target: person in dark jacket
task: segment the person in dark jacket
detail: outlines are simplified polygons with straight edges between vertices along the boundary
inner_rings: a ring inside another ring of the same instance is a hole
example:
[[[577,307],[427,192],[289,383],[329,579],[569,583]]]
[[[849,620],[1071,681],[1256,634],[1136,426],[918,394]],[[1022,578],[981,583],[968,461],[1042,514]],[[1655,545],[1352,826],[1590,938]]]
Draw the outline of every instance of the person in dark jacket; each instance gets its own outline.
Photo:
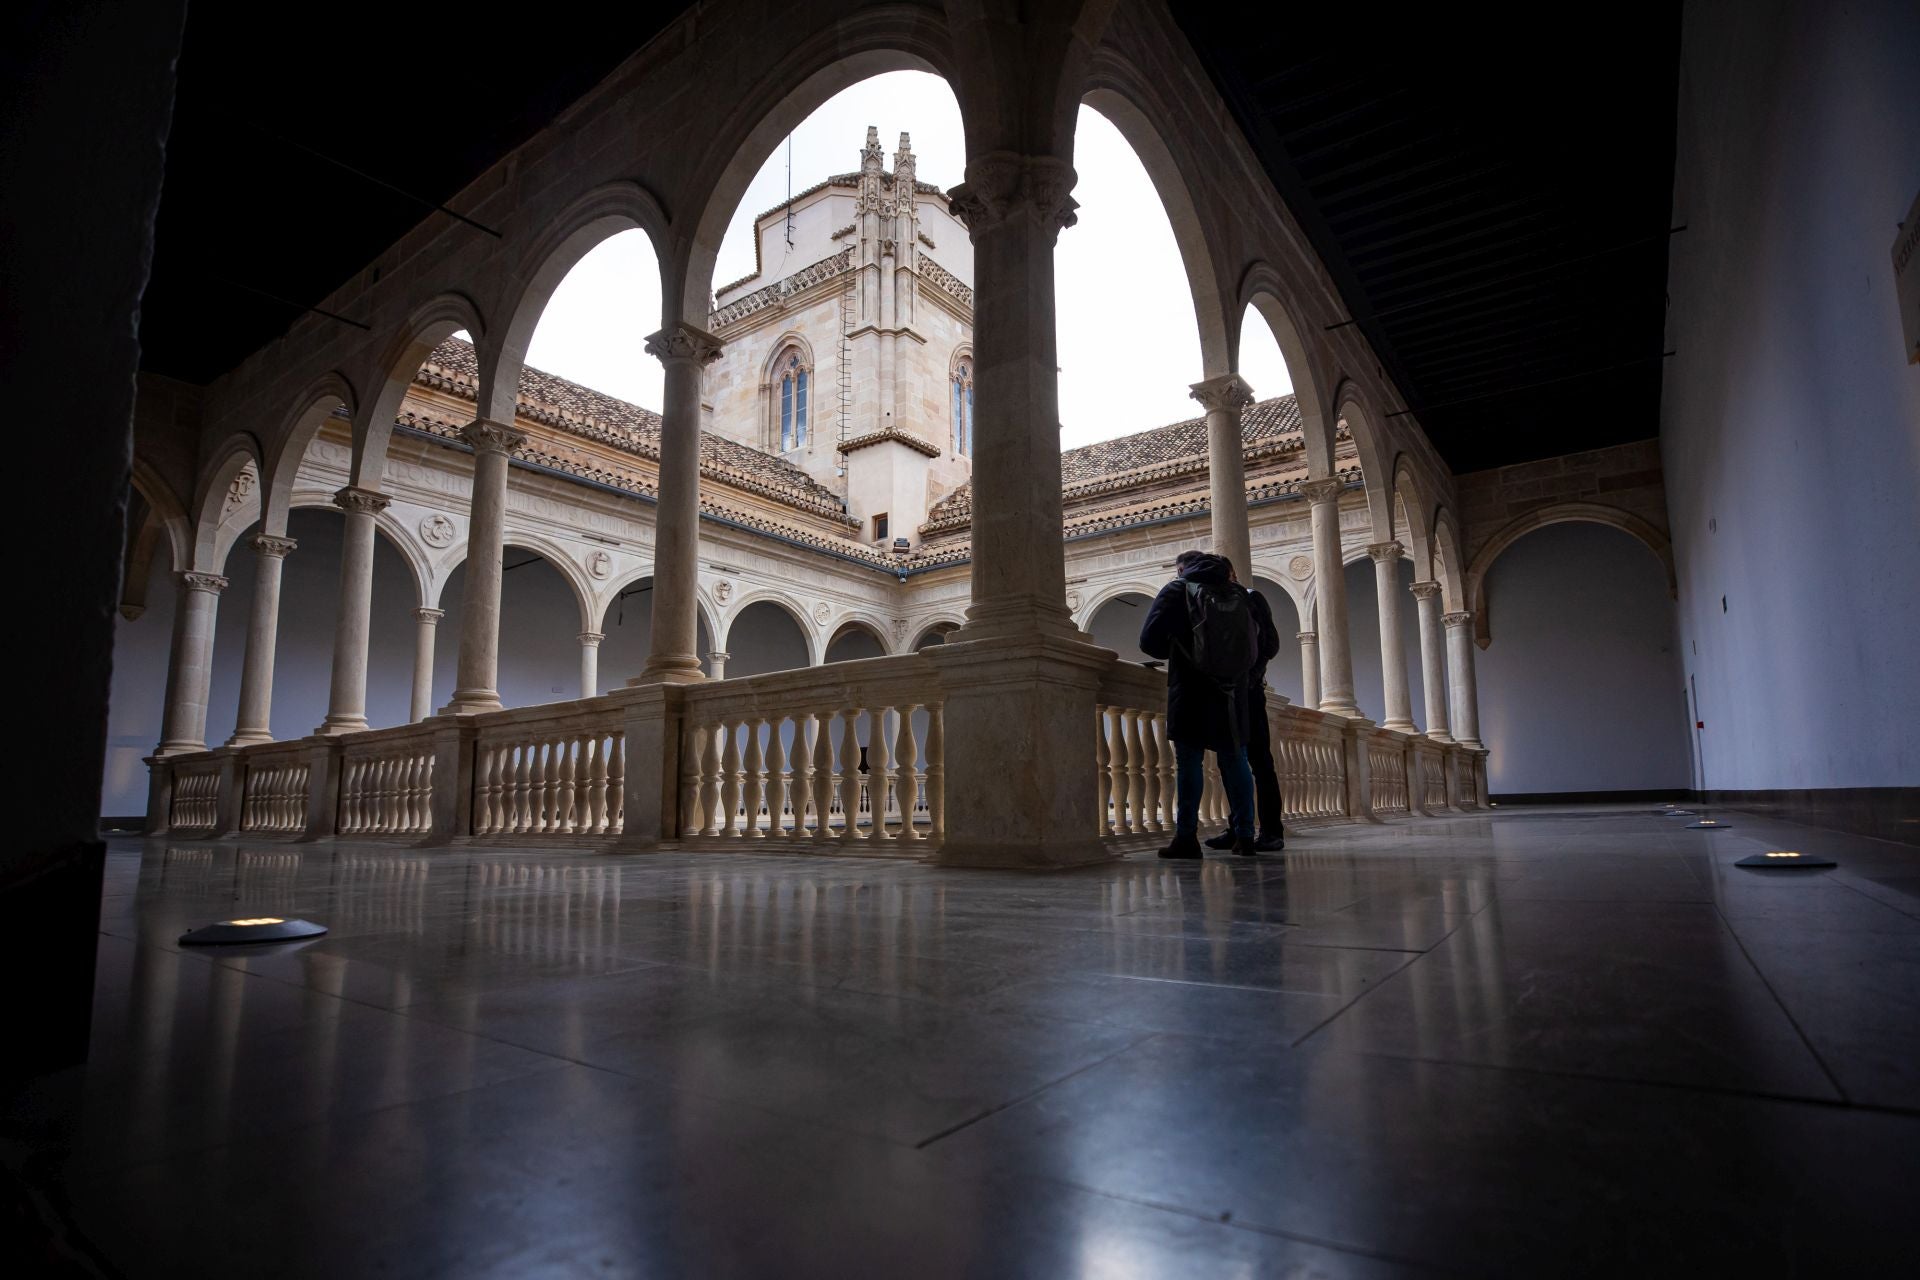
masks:
[[[1249,605],[1259,633],[1259,660],[1248,676],[1248,721],[1247,754],[1257,800],[1259,834],[1254,843],[1257,852],[1278,852],[1284,850],[1284,805],[1271,746],[1270,727],[1265,702],[1267,664],[1279,653],[1280,639],[1268,602],[1258,590],[1249,588]],[[1204,842],[1208,848],[1231,849],[1235,838],[1232,828]]]
[[[1232,568],[1222,556],[1188,550],[1175,559],[1176,578],[1161,589],[1145,616],[1138,646],[1148,656],[1168,661],[1168,734],[1175,747],[1176,776],[1175,835],[1170,845],[1159,851],[1161,858],[1201,858],[1205,854],[1197,838],[1198,812],[1204,781],[1205,752],[1215,751],[1231,811],[1235,853],[1254,854],[1255,797],[1247,760],[1247,687],[1245,675],[1222,682],[1197,667],[1191,659],[1192,620],[1189,611],[1188,583],[1215,587],[1232,586]]]

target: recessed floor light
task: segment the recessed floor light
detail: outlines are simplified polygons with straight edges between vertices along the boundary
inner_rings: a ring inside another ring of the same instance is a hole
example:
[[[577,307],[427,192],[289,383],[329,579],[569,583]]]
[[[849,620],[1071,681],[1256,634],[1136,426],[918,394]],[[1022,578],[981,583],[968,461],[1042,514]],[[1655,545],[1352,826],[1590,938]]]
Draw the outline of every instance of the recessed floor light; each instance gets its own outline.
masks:
[[[1735,866],[1772,870],[1783,870],[1833,867],[1837,865],[1834,861],[1821,855],[1805,853],[1798,851],[1769,851],[1747,856],[1736,861]]]
[[[1686,824],[1687,829],[1716,830],[1729,828],[1733,824],[1708,818],[1694,823]]]
[[[306,920],[264,916],[233,919],[215,923],[183,934],[178,941],[183,945],[224,945],[281,942],[318,936],[327,932],[326,927]]]

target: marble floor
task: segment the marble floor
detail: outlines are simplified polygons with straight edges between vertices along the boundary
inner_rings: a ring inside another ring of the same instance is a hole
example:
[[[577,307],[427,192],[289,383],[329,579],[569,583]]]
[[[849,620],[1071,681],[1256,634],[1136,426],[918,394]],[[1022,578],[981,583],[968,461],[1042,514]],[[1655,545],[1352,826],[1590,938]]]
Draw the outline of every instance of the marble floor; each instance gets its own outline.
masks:
[[[1703,833],[1635,808],[1534,810],[1305,833],[1285,856],[1164,865],[1149,858],[1058,877],[943,871],[898,862],[740,854],[632,856],[330,844],[115,843],[107,869],[91,1062],[7,1099],[0,1150],[57,1236],[46,1253],[72,1274],[132,1275],[994,1277],[1911,1274],[1920,1227],[1920,849],[1728,814],[1733,828]],[[185,928],[246,913],[308,917],[332,931],[306,944],[196,952],[175,943]],[[1816,849],[1840,860],[1832,872],[1754,873],[1730,864],[1766,848]]]

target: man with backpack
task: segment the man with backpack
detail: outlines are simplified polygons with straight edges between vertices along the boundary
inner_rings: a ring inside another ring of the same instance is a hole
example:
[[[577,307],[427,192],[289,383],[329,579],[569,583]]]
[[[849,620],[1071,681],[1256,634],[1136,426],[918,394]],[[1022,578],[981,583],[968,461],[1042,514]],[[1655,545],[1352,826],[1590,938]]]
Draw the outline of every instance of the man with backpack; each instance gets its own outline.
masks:
[[[1204,858],[1197,832],[1206,751],[1215,751],[1229,803],[1234,852],[1247,855],[1255,854],[1255,793],[1247,759],[1249,675],[1259,661],[1261,639],[1247,591],[1233,581],[1232,566],[1222,556],[1189,550],[1175,559],[1176,577],[1158,593],[1144,620],[1138,646],[1146,655],[1168,661],[1168,730],[1175,749],[1176,773],[1175,835],[1158,856],[1169,859]]]
[[[1259,636],[1258,660],[1248,677],[1248,724],[1247,753],[1257,801],[1259,833],[1254,845],[1258,853],[1280,852],[1284,850],[1284,805],[1271,744],[1271,728],[1266,711],[1265,688],[1267,665],[1279,652],[1280,638],[1269,603],[1258,590],[1249,588],[1248,598]],[[1207,848],[1224,849],[1232,848],[1235,837],[1232,828],[1203,842]],[[1237,584],[1238,580],[1229,561],[1229,574]]]

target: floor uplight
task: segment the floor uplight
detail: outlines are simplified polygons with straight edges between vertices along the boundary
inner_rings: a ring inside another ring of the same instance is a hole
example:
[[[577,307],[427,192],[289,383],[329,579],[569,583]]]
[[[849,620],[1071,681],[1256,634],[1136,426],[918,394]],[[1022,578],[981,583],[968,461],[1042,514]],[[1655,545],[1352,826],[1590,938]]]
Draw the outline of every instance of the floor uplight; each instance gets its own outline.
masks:
[[[265,916],[220,921],[182,935],[179,940],[182,945],[223,945],[279,942],[315,937],[327,932],[326,927],[306,920]]]

